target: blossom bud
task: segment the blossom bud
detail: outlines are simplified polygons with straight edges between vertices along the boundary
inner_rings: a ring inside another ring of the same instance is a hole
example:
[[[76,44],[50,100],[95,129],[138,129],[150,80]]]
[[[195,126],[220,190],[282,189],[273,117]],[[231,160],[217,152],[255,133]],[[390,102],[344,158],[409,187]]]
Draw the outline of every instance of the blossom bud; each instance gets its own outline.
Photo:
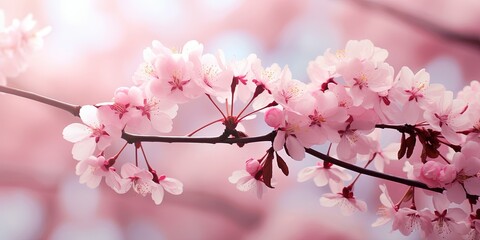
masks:
[[[130,102],[129,97],[129,88],[125,87],[120,87],[116,89],[114,95],[114,102],[120,104],[126,105],[127,104]]]
[[[450,165],[440,163],[433,161],[429,161],[422,165],[418,174],[418,178],[430,187],[443,187],[447,184],[451,183],[456,177],[456,171],[454,167]]]
[[[283,111],[277,108],[270,108],[265,114],[265,121],[270,127],[277,128],[282,124],[284,120],[284,116]]]
[[[252,158],[250,158],[250,159],[246,161],[246,171],[251,174],[249,175],[255,176],[258,171],[260,167],[260,163],[256,160]]]

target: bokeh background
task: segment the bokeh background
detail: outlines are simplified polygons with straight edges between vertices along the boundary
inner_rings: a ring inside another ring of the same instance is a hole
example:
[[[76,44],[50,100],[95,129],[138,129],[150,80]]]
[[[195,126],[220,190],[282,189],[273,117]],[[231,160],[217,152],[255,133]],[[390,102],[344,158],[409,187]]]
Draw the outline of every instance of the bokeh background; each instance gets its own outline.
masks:
[[[456,1],[444,0],[397,1],[329,0],[227,0],[223,1],[115,0],[0,0],[0,8],[4,10],[8,24],[14,18],[22,18],[31,12],[42,26],[52,25],[53,31],[46,39],[45,48],[31,57],[29,70],[9,82],[10,86],[32,91],[74,104],[93,104],[110,100],[116,87],[131,85],[131,77],[142,59],[142,52],[155,38],[168,46],[179,47],[192,38],[204,43],[207,53],[222,48],[230,60],[245,58],[250,53],[256,53],[266,66],[275,63],[290,65],[295,78],[307,81],[306,65],[328,48],[341,49],[348,39],[371,39],[377,46],[388,49],[390,55],[387,61],[397,70],[406,65],[417,71],[424,67],[429,71],[433,82],[442,83],[456,92],[469,81],[480,77],[480,2],[475,0]],[[14,96],[0,95],[0,239],[263,239],[418,239],[418,234],[406,238],[396,232],[390,234],[390,224],[373,229],[369,225],[376,219],[375,212],[379,204],[378,180],[362,177],[356,191],[357,196],[369,203],[369,212],[347,217],[341,216],[338,209],[321,207],[317,200],[328,188],[320,189],[309,183],[295,183],[296,173],[303,167],[315,164],[316,159],[308,158],[301,162],[288,161],[292,175],[287,179],[277,172],[278,187],[259,200],[251,193],[240,193],[226,180],[234,170],[243,168],[245,159],[262,156],[267,146],[258,143],[244,147],[176,144],[147,144],[147,153],[156,169],[185,182],[185,193],[179,196],[169,196],[157,207],[150,198],[131,193],[120,196],[104,186],[92,190],[79,184],[74,172],[76,161],[71,158],[71,144],[63,140],[61,133],[65,125],[79,120],[62,111]],[[213,108],[204,101],[183,106],[175,122],[173,134],[185,134],[218,117]],[[252,135],[268,132],[257,122],[253,121],[245,126]],[[220,125],[199,133],[208,136],[218,135],[222,130]],[[127,149],[121,156],[123,162],[133,161],[133,149]],[[391,184],[394,189],[403,190],[403,186]],[[122,146],[114,146],[111,155]]]

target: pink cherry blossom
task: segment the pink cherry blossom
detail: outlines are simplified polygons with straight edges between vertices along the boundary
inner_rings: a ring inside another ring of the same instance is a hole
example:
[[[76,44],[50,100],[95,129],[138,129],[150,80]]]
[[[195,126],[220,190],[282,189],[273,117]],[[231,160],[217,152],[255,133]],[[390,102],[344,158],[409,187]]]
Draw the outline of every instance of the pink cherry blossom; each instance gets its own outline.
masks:
[[[211,54],[206,54],[199,58],[195,58],[191,61],[194,63],[194,70],[197,75],[193,77],[194,81],[204,90],[204,92],[212,96],[218,97],[223,99],[228,98],[230,94],[230,90],[233,77],[233,73],[229,68],[228,70],[223,63],[219,63],[219,57]]]
[[[466,220],[468,215],[460,208],[450,207],[450,201],[443,195],[438,194],[433,196],[433,203],[435,210],[433,213],[429,212],[428,213],[433,225],[433,229],[432,234],[428,237],[431,239],[459,239],[469,231],[464,221]]]
[[[261,64],[261,60],[257,58],[252,62],[251,67],[251,71],[253,82],[257,85],[262,85],[266,90],[259,95],[254,101],[252,105],[253,109],[259,109],[269,104],[274,101],[274,99],[271,93],[274,86],[281,76],[282,70],[280,66],[275,63],[265,69]]]
[[[227,64],[227,68],[231,70],[233,73],[234,78],[238,81],[235,91],[235,95],[233,101],[232,101],[231,96],[228,98],[229,102],[235,102],[237,98],[244,103],[246,103],[250,100],[252,96],[255,91],[257,84],[253,80],[254,75],[252,71],[252,64],[259,58],[254,54],[249,54],[246,58],[232,61]]]
[[[309,141],[302,142],[302,139],[297,137],[297,135],[305,136],[304,132],[308,131],[307,127],[308,122],[307,118],[306,118],[293,112],[286,111],[286,121],[279,126],[278,130],[273,143],[273,147],[276,152],[280,151],[285,146],[289,156],[296,160],[302,160],[305,156],[305,147],[310,147],[306,143]]]
[[[330,187],[332,193],[324,193],[320,199],[320,203],[322,206],[329,207],[337,206],[340,207],[340,210],[343,215],[348,216],[358,211],[363,212],[367,212],[367,206],[365,202],[361,200],[356,199],[354,195],[351,187],[343,187],[343,183],[331,182]]]
[[[112,125],[119,129],[124,129],[124,128],[128,121],[130,121],[134,114],[132,110],[131,98],[129,95],[130,88],[125,87],[121,87],[116,89],[114,95],[113,102],[109,102],[97,104],[98,108],[98,112],[99,118],[105,125]]]
[[[271,91],[272,85],[273,84],[279,80],[282,75],[282,71],[281,67],[277,64],[275,63],[270,66],[266,68],[264,68],[261,64],[261,60],[257,58],[251,63],[252,78],[256,80],[255,81],[257,85],[264,85],[267,90]]]
[[[327,162],[318,162],[316,166],[307,167],[299,171],[297,178],[297,182],[304,182],[308,180],[313,179],[316,186],[321,187],[327,185],[331,181],[338,183],[342,181],[348,181],[352,179],[352,176],[344,171],[345,170],[332,164]]]
[[[331,83],[327,84],[329,90],[334,93],[337,99],[338,105],[339,108],[343,108],[347,110],[347,111],[353,107],[353,101],[352,97],[347,89],[344,85],[338,84]]]
[[[103,177],[105,177],[105,181],[107,185],[116,191],[120,191],[121,187],[120,182],[121,178],[116,171],[114,167],[110,166],[112,164],[102,156],[96,157],[91,155],[89,158],[79,161],[76,166],[76,174],[80,176],[80,183],[85,183],[88,187],[93,188],[98,187],[100,182]]]
[[[373,161],[375,167],[379,172],[383,172],[385,164],[389,164],[393,160],[398,160],[398,151],[400,148],[400,143],[391,143],[386,147],[382,148],[380,142],[379,143],[380,137],[380,131],[376,130],[369,135],[372,141],[370,141],[372,151],[367,155],[359,155],[358,158],[362,160],[369,161]]]
[[[161,99],[165,98],[176,103],[184,103],[191,99],[197,98],[204,92],[193,79],[195,76],[194,74],[193,63],[177,55],[172,55],[170,56],[166,56],[157,60],[155,68],[161,73],[157,78],[150,82],[149,89],[155,96]]]
[[[204,92],[195,79],[201,76],[195,73],[194,68],[193,59],[200,59],[204,46],[195,41],[187,42],[183,48],[181,53],[177,53],[167,48],[157,41],[153,41],[152,48],[145,49],[144,54],[145,63],[141,64],[134,76],[134,82],[139,86],[147,86],[149,90],[157,97],[161,99],[166,99],[178,103],[183,103],[187,101],[201,96]]]
[[[243,192],[248,191],[252,189],[255,189],[257,197],[261,199],[264,192],[265,192],[266,188],[265,184],[260,180],[255,177],[258,172],[261,168],[259,162],[254,159],[250,159],[246,161],[246,170],[240,170],[234,171],[228,179],[230,183],[235,184],[237,189]]]
[[[125,131],[136,133],[147,133],[152,128],[160,132],[166,133],[171,131],[173,122],[172,119],[177,115],[178,105],[170,101],[164,99],[160,100],[160,98],[154,96],[148,92],[136,87],[131,87],[128,92],[132,114],[125,127]]]
[[[338,71],[343,77],[348,87],[351,87],[351,92],[354,102],[352,103],[356,106],[361,105],[368,108],[373,106],[374,103],[377,98],[379,93],[389,90],[393,85],[393,68],[387,64],[383,63],[377,66],[370,62],[363,62],[357,59],[352,60],[339,66]]]
[[[324,92],[318,91],[313,94],[313,98],[306,98],[303,102],[303,104],[296,107],[296,110],[301,114],[308,117],[308,130],[300,132],[297,137],[301,138],[303,142],[309,145],[323,144],[327,141],[336,142],[340,142],[340,136],[338,132],[348,118],[347,111],[342,108],[338,108],[338,102],[335,94],[329,91]]]
[[[353,121],[345,123],[343,129],[339,131],[341,138],[336,148],[336,152],[339,158],[343,160],[352,160],[357,154],[361,154],[365,155],[370,153],[372,151],[371,140],[367,135],[374,130],[375,122],[376,121],[375,116],[371,111],[366,111],[362,115],[353,118]]]
[[[312,98],[308,93],[308,88],[306,84],[298,80],[292,79],[292,75],[287,65],[283,70],[280,77],[278,81],[274,82],[272,85],[272,93],[273,97],[277,103],[290,110],[295,108],[298,105],[302,103],[305,98]]]
[[[0,85],[6,85],[6,78],[13,78],[17,76],[27,68],[27,58],[35,51],[39,50],[43,45],[43,38],[50,32],[51,28],[47,27],[39,30],[35,29],[36,22],[31,15],[26,16],[23,20],[14,19],[11,25],[5,26],[4,12],[0,10]]]
[[[284,115],[283,111],[277,108],[271,108],[266,111],[264,119],[268,126],[272,127],[276,129],[280,127],[280,125],[284,123]]]
[[[478,209],[474,212],[469,215],[468,220],[466,223],[470,226],[470,229],[464,237],[463,239],[470,240],[475,240],[480,239],[480,209]]]
[[[473,101],[469,103],[467,111],[465,113],[469,121],[468,120],[467,126],[468,124],[468,129],[460,133],[467,134],[467,138],[466,141],[476,141],[480,140],[480,101],[473,100]]]
[[[382,192],[380,196],[380,202],[384,205],[380,207],[377,213],[379,216],[376,221],[372,223],[372,227],[375,227],[380,226],[385,224],[393,219],[398,210],[398,208],[393,202],[389,195],[388,191],[385,185],[383,184],[379,186]]]
[[[327,82],[335,77],[335,66],[330,65],[327,61],[327,59],[323,56],[319,56],[313,61],[309,62],[307,69],[307,71],[309,78],[310,79],[314,89],[316,89],[320,90]]]
[[[479,102],[480,100],[480,82],[475,80],[473,81],[471,81],[469,85],[464,87],[461,91],[459,91],[457,95],[459,97],[458,98],[470,103],[475,102]]]
[[[158,60],[167,57],[174,55],[178,58],[181,58],[189,61],[190,57],[195,58],[199,58],[203,51],[203,45],[194,40],[190,41],[185,44],[183,48],[182,53],[177,53],[173,50],[164,46],[160,41],[154,40],[151,47],[146,48],[143,53],[144,62],[140,64],[133,76],[133,81],[137,87],[143,87],[153,81],[159,79],[162,73],[161,69],[157,68],[157,64]]]
[[[463,141],[460,135],[455,132],[465,130],[468,128],[468,115],[464,114],[467,108],[467,104],[463,100],[457,99],[453,100],[453,93],[449,91],[445,91],[433,105],[424,112],[424,118],[430,125],[434,130],[441,131],[442,135],[452,144],[459,144]]]
[[[419,211],[415,209],[409,208],[400,208],[397,213],[394,217],[392,226],[392,230],[399,230],[403,235],[407,236],[411,234],[415,230],[421,231],[422,239],[430,235],[433,229],[432,220],[428,214],[429,210],[427,209],[423,209]]]
[[[371,62],[375,64],[382,63],[385,61],[388,56],[387,50],[377,47],[368,39],[362,40],[351,40],[347,42],[344,52],[345,57],[348,59],[354,58],[362,61],[366,60]]]
[[[428,186],[433,188],[438,187],[444,187],[448,185],[454,181],[456,177],[457,173],[454,166],[447,164],[437,162],[432,160],[427,162],[424,164],[419,163],[414,165],[414,169],[413,172],[416,178]]]
[[[414,74],[408,67],[403,67],[399,72],[396,78],[396,83],[392,90],[392,97],[397,101],[401,108],[397,111],[402,114],[397,114],[396,118],[400,121],[397,122],[404,122],[410,124],[415,124],[423,121],[423,109],[427,109],[431,105],[442,95],[445,90],[443,86],[439,84],[430,84],[430,75],[423,69]]]
[[[151,188],[151,196],[153,201],[154,199],[155,204],[158,205],[162,203],[164,195],[164,191],[166,191],[171,194],[175,195],[179,195],[183,193],[183,183],[178,180],[173,178],[167,177],[164,175],[162,175],[157,178],[158,183],[154,182],[155,183]]]
[[[467,143],[462,147],[462,151],[457,153],[453,156],[452,163],[456,171],[456,177],[452,183],[446,186],[447,190],[446,193],[449,200],[458,203],[465,201],[465,191],[472,195],[480,195],[480,178],[477,176],[480,171],[480,159],[477,152],[480,148],[480,144],[472,141]]]
[[[96,148],[102,151],[110,145],[113,140],[120,139],[121,133],[120,129],[110,125],[104,125],[99,119],[98,110],[95,106],[87,105],[80,108],[80,117],[84,124],[78,123],[73,123],[64,128],[63,133],[64,139],[75,144],[74,145],[72,150],[73,158],[79,160],[83,160],[93,155]]]
[[[149,193],[151,193],[151,197],[157,206],[162,203],[165,191],[174,195],[178,195],[183,193],[183,183],[178,180],[173,178],[167,177],[165,175],[157,176],[154,170],[150,171],[140,168],[130,163],[122,165],[121,174],[124,179],[121,184],[121,193],[125,193],[131,188],[133,187],[134,191],[143,196],[145,196]]]
[[[153,176],[148,170],[142,169],[130,163],[127,163],[122,166],[121,171],[121,175],[124,180],[122,183],[121,190],[122,193],[129,191],[133,187],[134,191],[143,196],[146,196],[147,194],[152,192],[152,188],[156,187],[155,182],[153,182]]]

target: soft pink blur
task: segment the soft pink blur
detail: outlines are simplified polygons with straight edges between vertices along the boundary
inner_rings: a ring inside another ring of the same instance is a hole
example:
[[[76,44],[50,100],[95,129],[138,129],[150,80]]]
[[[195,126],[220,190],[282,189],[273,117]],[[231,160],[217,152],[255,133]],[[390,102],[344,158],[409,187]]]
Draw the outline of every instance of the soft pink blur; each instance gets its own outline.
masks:
[[[262,200],[257,200],[255,194],[238,192],[227,180],[232,171],[244,168],[244,162],[251,157],[261,157],[268,146],[264,144],[252,144],[241,148],[225,145],[146,144],[147,154],[157,169],[182,181],[185,185],[184,195],[168,197],[157,207],[150,198],[131,193],[119,195],[104,186],[93,190],[79,184],[74,172],[76,162],[71,155],[71,144],[62,139],[61,131],[66,125],[79,120],[62,111],[14,96],[0,95],[0,239],[120,239],[395,239],[403,237],[398,233],[390,234],[390,225],[372,229],[380,192],[378,182],[368,177],[361,177],[357,196],[370,204],[368,213],[345,217],[340,215],[339,209],[322,208],[317,200],[328,188],[318,189],[311,183],[295,184],[297,170],[316,163],[311,157],[299,162],[288,160],[292,176],[284,178],[278,170],[274,174],[279,183],[275,189],[267,192]],[[240,59],[254,52],[268,65],[274,62],[290,65],[296,79],[305,79],[307,63],[328,48],[338,49],[349,39],[369,38],[378,46],[391,52],[387,60],[397,71],[406,64],[416,71],[424,66],[431,73],[433,82],[442,82],[455,91],[468,81],[479,77],[480,48],[450,40],[379,8],[357,1],[297,1],[281,0],[205,1],[172,1],[160,0],[120,1],[0,0],[0,6],[5,12],[8,24],[14,17],[21,18],[32,12],[40,26],[52,25],[53,31],[45,40],[45,47],[31,58],[29,69],[18,78],[10,81],[9,85],[75,104],[93,104],[110,100],[117,86],[131,86],[131,77],[142,59],[142,52],[155,38],[167,46],[180,47],[188,40],[195,39],[203,43],[209,53],[221,47],[229,59]],[[480,5],[475,1],[455,2],[446,0],[400,1],[377,1],[458,34],[480,36]],[[182,106],[175,121],[173,135],[184,135],[219,116],[205,100]],[[267,133],[268,128],[260,126],[261,117],[245,127],[251,135]],[[221,125],[199,133],[208,136],[221,134]],[[134,160],[131,147],[120,156],[123,162]],[[390,191],[396,200],[405,188],[391,183],[389,187],[398,187],[399,191]],[[401,169],[397,162],[386,169]],[[120,147],[114,145],[111,154]]]

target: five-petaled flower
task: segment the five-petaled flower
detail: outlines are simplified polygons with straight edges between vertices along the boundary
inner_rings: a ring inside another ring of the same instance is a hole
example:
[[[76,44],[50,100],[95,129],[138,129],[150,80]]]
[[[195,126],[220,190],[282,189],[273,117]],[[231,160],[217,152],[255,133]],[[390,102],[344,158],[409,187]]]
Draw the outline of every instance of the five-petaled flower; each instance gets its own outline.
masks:
[[[96,148],[101,151],[105,150],[110,145],[113,140],[121,138],[121,130],[112,125],[104,125],[99,117],[98,108],[87,104],[80,109],[80,117],[84,124],[78,123],[73,123],[67,126],[63,131],[63,136],[65,140],[74,143],[73,149],[72,150],[73,158],[77,160],[83,160],[93,155]]]

